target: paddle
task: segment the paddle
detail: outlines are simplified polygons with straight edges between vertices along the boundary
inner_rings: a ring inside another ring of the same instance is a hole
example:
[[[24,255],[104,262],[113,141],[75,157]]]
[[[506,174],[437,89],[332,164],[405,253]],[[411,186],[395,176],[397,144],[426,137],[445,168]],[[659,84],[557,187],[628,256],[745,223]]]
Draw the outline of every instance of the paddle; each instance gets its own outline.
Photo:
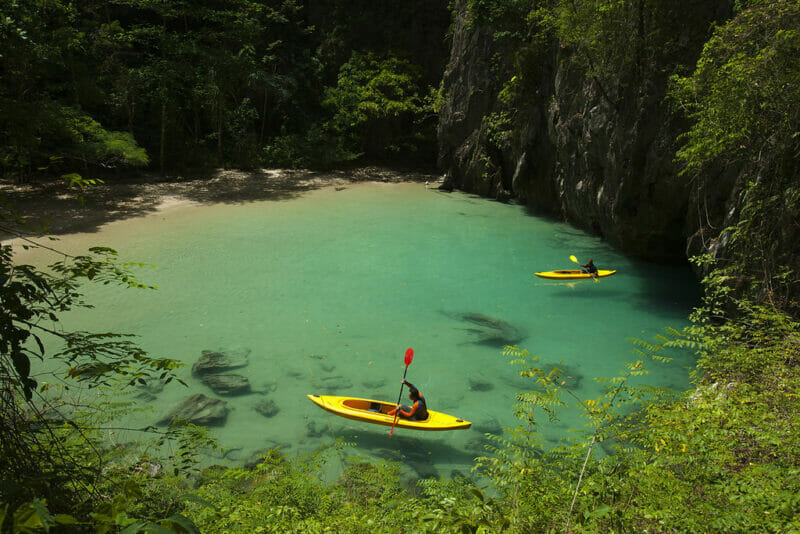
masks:
[[[570,260],[577,264],[582,266],[576,257],[577,256],[571,255],[569,256]],[[600,283],[599,279],[595,276],[591,276],[591,277],[596,283]]]
[[[414,352],[412,348],[408,348],[405,353],[404,361],[405,367],[403,378],[403,382],[401,382],[401,386],[396,408],[392,427],[390,431],[390,437],[392,437],[394,428],[396,424],[398,417],[400,409],[400,403],[402,396],[403,387],[407,372],[408,367],[413,360]]]

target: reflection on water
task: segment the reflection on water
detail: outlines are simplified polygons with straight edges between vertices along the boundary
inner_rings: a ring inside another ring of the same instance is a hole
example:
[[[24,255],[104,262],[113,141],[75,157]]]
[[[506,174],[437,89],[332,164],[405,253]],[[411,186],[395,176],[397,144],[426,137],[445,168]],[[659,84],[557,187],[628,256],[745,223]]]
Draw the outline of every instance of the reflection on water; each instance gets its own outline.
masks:
[[[468,474],[473,458],[484,453],[485,437],[517,424],[512,411],[516,391],[532,387],[502,355],[503,344],[516,344],[527,349],[546,367],[560,363],[579,397],[592,397],[600,391],[594,377],[614,376],[633,358],[629,337],[648,339],[667,326],[681,327],[697,296],[697,286],[687,268],[643,265],[621,255],[596,238],[559,223],[529,215],[524,208],[427,189],[421,184],[360,184],[338,191],[333,188],[311,192],[297,199],[187,208],[110,225],[98,234],[66,236],[58,246],[68,252],[99,244],[115,247],[124,259],[155,263],[159,268],[140,275],[159,290],[143,292],[101,287],[87,290],[95,309],[72,314],[66,323],[83,329],[137,333],[141,345],[155,356],[177,358],[188,364],[180,373],[189,386],[153,384],[136,393],[138,402],[153,408],[130,416],[129,424],[149,425],[170,415],[190,395],[203,395],[190,403],[216,422],[211,432],[227,450],[210,461],[242,464],[266,448],[278,446],[290,453],[310,451],[339,438],[356,444],[355,453],[401,461],[411,476]],[[348,395],[394,401],[398,395],[407,347],[416,351],[407,376],[426,396],[429,407],[474,422],[468,431],[422,433],[398,428],[390,439],[387,428],[343,419],[320,409],[306,399],[308,393]],[[569,254],[593,258],[600,268],[617,268],[618,274],[602,281],[550,282],[533,277],[532,272],[572,267]],[[686,384],[688,356],[680,355],[673,363],[653,370],[649,382],[680,387]],[[571,413],[541,429],[546,440],[553,444],[584,423]]]

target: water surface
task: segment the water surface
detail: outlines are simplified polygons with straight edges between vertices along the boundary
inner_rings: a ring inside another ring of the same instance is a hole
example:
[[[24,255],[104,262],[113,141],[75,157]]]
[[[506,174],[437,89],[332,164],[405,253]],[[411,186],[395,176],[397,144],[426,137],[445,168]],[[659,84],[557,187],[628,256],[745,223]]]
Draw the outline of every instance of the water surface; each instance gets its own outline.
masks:
[[[530,215],[524,207],[503,204],[458,193],[443,193],[416,183],[388,184],[369,183],[314,191],[292,200],[212,205],[178,209],[107,225],[99,233],[65,236],[57,247],[72,253],[100,243],[117,249],[123,258],[158,265],[138,272],[143,281],[159,286],[158,291],[137,291],[108,287],[86,288],[95,309],[70,314],[66,325],[87,330],[131,332],[152,355],[179,359],[189,364],[179,372],[190,388],[170,383],[145,412],[130,416],[127,425],[151,424],[189,394],[216,395],[189,372],[203,350],[249,349],[249,366],[241,370],[260,393],[226,398],[232,410],[225,426],[211,431],[229,451],[224,461],[241,463],[257,450],[280,445],[290,454],[312,450],[341,436],[357,446],[350,452],[402,460],[410,475],[467,473],[474,457],[483,454],[482,434],[518,424],[512,413],[515,393],[526,385],[501,353],[503,342],[515,342],[539,357],[542,365],[563,361],[578,376],[577,395],[590,398],[600,391],[593,377],[614,376],[635,357],[629,338],[650,339],[668,326],[680,328],[698,296],[697,284],[687,268],[640,263],[621,255],[602,241],[564,224]],[[407,377],[427,396],[428,406],[474,422],[468,431],[423,433],[399,429],[390,440],[387,428],[341,419],[314,406],[305,395],[330,393],[396,401],[404,368],[403,356],[409,346],[416,352]],[[534,271],[573,267],[569,255],[620,271],[616,276],[596,282],[559,283],[533,277]],[[679,354],[671,364],[654,368],[648,382],[679,388],[686,386],[689,355]],[[554,444],[583,422],[570,414],[543,429],[544,437]],[[254,405],[272,398],[280,411],[270,419],[254,411]],[[506,322],[505,329],[486,328],[487,320]]]

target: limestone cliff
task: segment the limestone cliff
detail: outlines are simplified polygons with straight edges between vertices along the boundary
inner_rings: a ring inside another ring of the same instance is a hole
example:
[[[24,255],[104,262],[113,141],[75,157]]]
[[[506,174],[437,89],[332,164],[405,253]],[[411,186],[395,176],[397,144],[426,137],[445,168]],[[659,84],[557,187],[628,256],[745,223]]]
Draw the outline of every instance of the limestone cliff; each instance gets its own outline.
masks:
[[[445,172],[444,186],[500,199],[513,198],[598,234],[626,252],[653,260],[680,260],[686,257],[687,242],[700,226],[687,179],[679,177],[674,158],[678,134],[683,126],[664,98],[670,73],[677,65],[660,65],[657,51],[628,69],[612,73],[602,80],[587,74],[586,66],[575,60],[577,53],[555,42],[541,49],[526,67],[527,82],[518,98],[509,135],[502,139],[492,138],[492,114],[499,110],[497,92],[519,65],[498,65],[498,58],[509,57],[495,39],[493,25],[471,20],[466,0],[455,1],[452,48],[442,87],[445,102],[440,112],[439,137],[439,163]],[[730,12],[730,1],[719,0],[694,9],[691,17],[681,18],[681,1],[666,9],[676,19],[654,21],[677,33],[671,40],[670,58],[690,67],[699,55],[712,23]],[[722,205],[711,208],[719,215],[728,195],[720,191]]]

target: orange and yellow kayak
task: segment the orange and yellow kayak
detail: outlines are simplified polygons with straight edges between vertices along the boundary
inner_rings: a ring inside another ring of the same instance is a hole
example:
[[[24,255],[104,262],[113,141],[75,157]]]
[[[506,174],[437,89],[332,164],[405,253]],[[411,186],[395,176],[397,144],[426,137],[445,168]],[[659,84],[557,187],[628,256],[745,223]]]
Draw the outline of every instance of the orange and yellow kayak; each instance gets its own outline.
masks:
[[[374,400],[340,396],[324,395],[307,395],[310,400],[325,410],[345,418],[392,427],[395,417],[386,413],[395,408],[395,404]],[[411,429],[429,431],[441,431],[467,429],[471,427],[471,423],[462,419],[435,411],[428,410],[429,417],[425,420],[419,421],[397,418],[396,426]]]
[[[591,275],[581,270],[557,270],[553,271],[539,272],[533,274],[541,278],[557,280],[580,279],[585,279],[592,278]],[[616,273],[616,270],[599,270],[595,278],[602,278],[610,276]]]

